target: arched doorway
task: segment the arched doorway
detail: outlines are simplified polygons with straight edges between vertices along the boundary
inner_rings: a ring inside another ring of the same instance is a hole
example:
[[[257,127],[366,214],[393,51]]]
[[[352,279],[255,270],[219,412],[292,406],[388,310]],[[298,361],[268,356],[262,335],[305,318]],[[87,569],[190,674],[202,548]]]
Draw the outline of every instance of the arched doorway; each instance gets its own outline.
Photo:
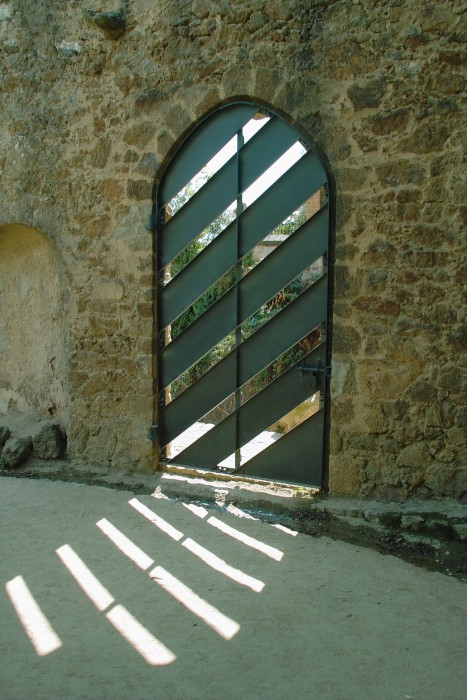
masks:
[[[329,199],[327,174],[311,143],[279,115],[248,102],[236,102],[211,113],[183,142],[163,172],[157,189],[156,212],[158,304],[157,308],[158,439],[162,463],[321,487],[323,464],[324,407],[328,360],[326,339],[328,279]]]
[[[56,416],[64,427],[68,422],[68,400],[65,344],[58,255],[51,240],[44,234],[28,226],[20,224],[0,225],[0,412],[5,413],[12,410]]]

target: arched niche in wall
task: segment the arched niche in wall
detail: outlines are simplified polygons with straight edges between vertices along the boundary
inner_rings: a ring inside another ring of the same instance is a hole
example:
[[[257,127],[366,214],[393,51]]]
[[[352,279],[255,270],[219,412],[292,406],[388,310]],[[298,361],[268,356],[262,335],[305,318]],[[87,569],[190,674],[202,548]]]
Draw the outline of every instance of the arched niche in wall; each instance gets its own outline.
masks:
[[[22,412],[56,416],[60,423],[66,427],[68,419],[67,369],[62,294],[60,280],[60,259],[52,241],[42,232],[22,224],[0,225],[0,414],[17,410]]]

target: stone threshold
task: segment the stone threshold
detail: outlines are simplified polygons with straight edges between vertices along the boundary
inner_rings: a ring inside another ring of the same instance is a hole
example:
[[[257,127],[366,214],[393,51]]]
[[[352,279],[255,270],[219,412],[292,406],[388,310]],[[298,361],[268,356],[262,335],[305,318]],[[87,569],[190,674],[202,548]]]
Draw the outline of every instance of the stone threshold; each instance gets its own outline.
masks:
[[[255,518],[313,536],[324,535],[358,545],[371,547],[383,553],[395,555],[414,564],[467,581],[467,505],[448,498],[424,500],[413,499],[402,502],[389,502],[343,497],[333,497],[305,487],[244,479],[227,475],[188,471],[175,467],[149,475],[135,472],[105,472],[102,468],[73,459],[40,460],[33,457],[15,470],[3,470],[0,475],[23,478],[40,478],[90,484],[153,495],[157,499],[183,500],[209,507],[233,512],[240,517]]]

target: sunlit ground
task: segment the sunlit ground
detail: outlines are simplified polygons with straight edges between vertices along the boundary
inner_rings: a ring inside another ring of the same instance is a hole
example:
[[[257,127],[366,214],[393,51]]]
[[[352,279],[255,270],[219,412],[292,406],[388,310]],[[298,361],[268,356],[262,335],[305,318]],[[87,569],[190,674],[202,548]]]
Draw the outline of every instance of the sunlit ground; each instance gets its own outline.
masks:
[[[88,486],[0,478],[0,531],[2,587],[0,597],[1,700],[29,698],[164,698],[168,700],[212,698],[405,698],[462,698],[465,687],[465,589],[461,582],[417,569],[401,561],[343,543],[301,535],[288,526],[263,522],[234,503],[228,487],[222,489],[222,507],[213,509],[201,503],[182,502]]]

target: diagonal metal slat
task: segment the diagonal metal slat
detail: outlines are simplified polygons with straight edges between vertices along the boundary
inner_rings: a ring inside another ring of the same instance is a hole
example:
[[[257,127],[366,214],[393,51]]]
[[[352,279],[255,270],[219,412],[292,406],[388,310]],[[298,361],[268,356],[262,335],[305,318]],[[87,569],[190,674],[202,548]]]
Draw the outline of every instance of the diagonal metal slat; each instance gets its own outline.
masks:
[[[236,420],[238,420],[237,447],[243,446],[253,438],[285,415],[317,390],[311,386],[311,374],[301,375],[294,366],[281,375],[237,410],[236,415],[233,413],[201,437],[177,456],[174,461],[181,464],[186,463],[199,468],[213,469],[224,459],[232,453],[229,442],[229,437],[235,428]],[[313,361],[325,361],[325,348],[324,343],[308,354],[302,361],[309,365]]]
[[[196,422],[200,418],[218,405],[223,400],[236,390],[236,362],[235,351],[231,353],[166,406],[161,426],[160,445],[165,446]]]
[[[240,157],[241,162],[238,194],[242,193],[292,146],[297,142],[297,133],[289,124],[278,117],[271,117],[267,124],[260,130],[241,148]]]
[[[161,239],[162,247],[160,258],[160,267],[165,267],[222,212],[235,201],[239,193],[239,186],[237,155],[234,155],[164,226]],[[242,189],[245,190],[297,140],[297,135],[289,125],[277,118],[272,118],[241,150],[241,177]]]
[[[159,237],[161,248],[159,263],[163,269],[178,255],[220,214],[237,198],[237,179],[236,156],[227,162],[176,214],[167,221]]]
[[[239,315],[242,320],[246,319],[300,274],[304,268],[304,264],[313,262],[321,256],[327,249],[328,223],[328,211],[326,206],[290,236],[247,275],[242,279],[239,285]]]
[[[325,343],[321,343],[318,347],[314,349],[298,362],[281,375],[248,401],[237,411],[238,423],[238,437],[239,447],[245,445],[257,435],[279,420],[301,403],[317,392],[316,384],[311,373],[302,373],[299,369],[299,365],[304,365],[308,367],[319,366],[325,367],[326,347]]]
[[[255,332],[248,340],[241,344],[243,358],[239,366],[239,376],[242,385],[247,380],[243,378],[250,370],[250,365],[265,367],[286,350],[306,335],[308,331],[323,322],[326,316],[327,278],[324,276],[308,288],[285,308]],[[235,288],[223,295],[221,300],[211,307],[179,336],[162,350],[160,357],[160,371],[161,387],[165,388],[219,342],[235,327],[236,311]],[[264,357],[266,361],[261,366]]]
[[[264,193],[258,201],[258,206],[253,205],[247,208],[240,218],[241,235],[240,240],[240,255],[243,256],[251,250],[256,244],[291,212],[298,208],[303,202],[327,182],[326,174],[321,163],[315,154],[309,151],[289,170],[277,181],[278,187],[271,187]],[[258,238],[257,229],[266,232]],[[284,218],[284,202],[288,205]]]
[[[253,335],[240,345],[239,367],[238,371],[239,385],[243,384],[261,369],[267,366],[283,353],[302,339],[312,330],[326,320],[327,278],[325,275],[305,291],[280,312],[256,331]]]
[[[256,279],[253,271],[241,281],[241,299],[245,299],[242,316],[246,319],[251,311],[249,300],[255,296],[255,287],[264,291],[264,295],[270,298],[277,290],[277,286],[281,288],[290,280],[290,276],[280,279],[283,272],[283,259],[292,258],[297,265],[296,271],[293,269],[292,278],[299,271],[304,259],[313,259],[323,251],[327,236],[327,220],[326,211],[321,210],[317,215],[309,220],[282,245],[291,250],[283,254],[279,248],[267,257],[261,265],[265,266],[261,279]],[[235,370],[234,357],[229,356],[207,373],[168,406],[165,412],[164,437],[166,444],[201,416],[213,408],[235,390]],[[177,425],[181,427],[179,432],[174,432]],[[303,251],[304,242],[308,249]],[[239,351],[243,354],[243,345]]]
[[[291,482],[321,488],[322,482],[323,439],[324,421],[324,410],[321,410],[312,416],[247,462],[235,470],[235,474],[277,481]]]
[[[170,324],[182,311],[193,303],[213,284],[231,269],[237,261],[237,247],[235,223],[229,227],[208,246],[167,285],[163,289],[160,296],[160,306],[159,329],[163,328]],[[282,271],[281,255],[289,259],[300,257],[309,264],[323,253],[327,248],[328,227],[329,223],[327,204],[293,234],[274,252],[263,261],[261,266],[267,265],[271,271],[271,279]],[[261,240],[271,230],[265,230],[261,224],[254,227],[254,234],[258,239],[254,245]],[[248,236],[250,225],[247,216],[243,214],[240,218],[240,226],[244,234]],[[289,278],[277,287],[277,292],[302,270],[295,262],[295,275],[281,275],[282,279]],[[242,281],[243,287],[251,275],[257,274],[255,269]],[[252,205],[252,209],[261,204],[258,202]],[[283,216],[274,226],[283,221]],[[274,295],[273,289],[267,298]]]
[[[232,352],[166,406],[161,427],[160,444],[165,446],[199,419],[213,409],[236,390],[236,359],[235,352]],[[244,352],[248,353],[248,347],[252,341],[252,337],[239,347],[239,361],[241,365]],[[244,384],[264,368],[255,366],[250,364],[251,376],[244,377]]]
[[[163,329],[171,323],[211,286],[235,265],[237,257],[236,222],[232,223],[218,236],[188,265],[172,280],[161,290],[160,297],[159,330]]]
[[[164,348],[160,356],[161,368],[161,382],[165,388],[187,370],[233,330],[236,324],[236,298],[235,289],[231,289],[216,303],[210,307],[207,311]]]
[[[220,110],[201,123],[195,133],[183,143],[171,161],[170,166],[164,174],[163,181],[159,191],[159,199],[161,206],[167,204],[218,152],[254,115],[258,110],[257,106],[246,104],[235,104]]]

